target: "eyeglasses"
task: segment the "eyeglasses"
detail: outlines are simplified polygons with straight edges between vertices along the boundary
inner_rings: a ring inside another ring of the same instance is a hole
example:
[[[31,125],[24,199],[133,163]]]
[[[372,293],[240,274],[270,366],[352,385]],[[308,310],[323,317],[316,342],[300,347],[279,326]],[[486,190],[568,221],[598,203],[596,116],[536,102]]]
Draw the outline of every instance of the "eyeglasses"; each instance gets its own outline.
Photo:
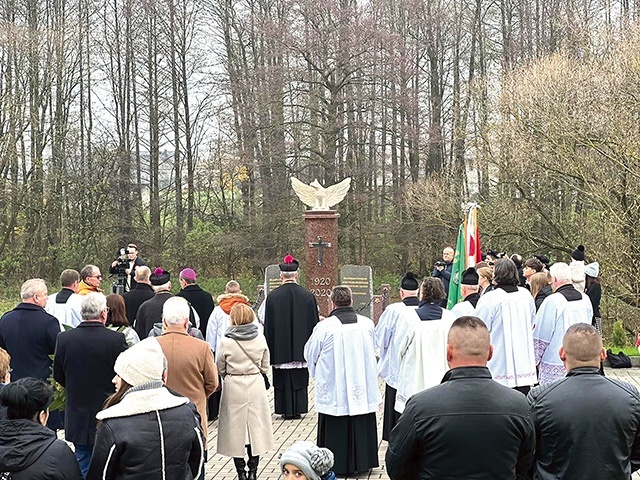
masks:
[[[102,310],[105,311],[108,313],[110,311],[110,307],[106,307]]]
[[[91,275],[87,277],[90,278],[97,278],[101,280],[103,278],[102,275]]]

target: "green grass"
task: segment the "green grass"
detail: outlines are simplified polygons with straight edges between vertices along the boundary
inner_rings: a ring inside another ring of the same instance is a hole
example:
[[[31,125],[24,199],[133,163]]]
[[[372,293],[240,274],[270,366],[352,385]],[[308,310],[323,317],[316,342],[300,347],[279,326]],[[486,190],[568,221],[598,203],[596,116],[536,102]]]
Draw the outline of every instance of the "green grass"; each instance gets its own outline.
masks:
[[[616,354],[620,351],[622,351],[629,356],[639,356],[638,348],[636,347],[616,347],[606,346],[605,349],[611,349],[613,353],[617,353]]]

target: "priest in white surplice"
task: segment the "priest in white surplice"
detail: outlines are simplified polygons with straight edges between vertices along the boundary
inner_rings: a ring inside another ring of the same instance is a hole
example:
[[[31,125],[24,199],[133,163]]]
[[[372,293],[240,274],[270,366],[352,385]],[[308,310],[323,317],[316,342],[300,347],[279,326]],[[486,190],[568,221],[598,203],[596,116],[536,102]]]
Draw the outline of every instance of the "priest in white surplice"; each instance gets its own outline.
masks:
[[[352,294],[350,288],[345,286],[335,286],[330,296],[332,311],[328,317],[317,324],[304,349],[304,356],[311,376],[315,378],[315,408],[318,413],[317,445],[329,448],[335,455],[334,472],[339,476],[345,476],[359,472],[366,472],[378,466],[376,413],[382,400],[377,381],[377,372],[374,343],[374,324],[369,318],[356,314],[352,306]]]
[[[490,332],[491,340],[494,350],[493,357],[488,363],[493,379],[506,386],[517,389],[526,394],[537,381],[533,339],[535,304],[530,292],[524,288],[518,286],[520,281],[516,265],[509,259],[499,259],[494,266],[494,289],[481,296],[476,307],[475,315],[485,322]]]
[[[539,385],[545,385],[565,376],[566,372],[565,367],[559,356],[559,349],[562,345],[564,335],[570,326],[577,323],[591,323],[593,313],[591,301],[588,296],[574,288],[572,281],[572,268],[565,263],[560,262],[550,266],[550,272],[554,293],[545,299],[537,313],[535,319],[536,327],[534,333],[534,341],[536,360],[539,365]]]
[[[413,273],[409,272],[401,278],[400,291],[401,301],[388,306],[381,315],[375,330],[375,337],[376,347],[379,351],[378,374],[386,382],[382,439],[389,441],[391,431],[397,422],[400,415],[395,409],[396,394],[398,386],[399,362],[399,351],[407,334],[412,328],[414,323],[420,321],[416,311],[419,305],[418,293],[419,289],[419,281]]]
[[[79,272],[72,269],[65,269],[60,276],[60,281],[62,288],[60,291],[48,297],[44,309],[50,314],[57,318],[61,326],[61,331],[68,327],[77,327],[82,321],[82,317],[80,313],[83,296],[76,294],[80,278]]]
[[[448,310],[441,308],[440,303],[445,297],[445,292],[441,281],[434,277],[427,277],[423,282],[421,289],[421,302],[417,312],[420,321],[416,322],[405,338],[399,352],[400,359],[399,382],[395,405],[395,411],[402,413],[408,400],[412,395],[441,383],[442,378],[449,368],[446,358],[446,349],[448,332],[456,317]]]

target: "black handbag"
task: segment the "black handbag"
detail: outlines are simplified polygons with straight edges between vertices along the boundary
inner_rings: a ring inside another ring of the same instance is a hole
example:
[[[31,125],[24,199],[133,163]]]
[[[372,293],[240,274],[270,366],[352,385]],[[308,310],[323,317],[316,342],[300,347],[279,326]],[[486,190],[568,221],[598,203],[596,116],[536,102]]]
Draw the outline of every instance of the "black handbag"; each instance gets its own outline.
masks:
[[[259,372],[262,376],[265,384],[265,389],[268,390],[271,386],[267,375],[261,371],[259,364],[252,359],[247,352],[238,341],[234,339],[236,343],[251,362],[258,368]]]
[[[607,358],[612,368],[631,368],[632,366],[630,357],[620,350],[618,354],[614,354],[609,348],[606,353],[607,353]]]

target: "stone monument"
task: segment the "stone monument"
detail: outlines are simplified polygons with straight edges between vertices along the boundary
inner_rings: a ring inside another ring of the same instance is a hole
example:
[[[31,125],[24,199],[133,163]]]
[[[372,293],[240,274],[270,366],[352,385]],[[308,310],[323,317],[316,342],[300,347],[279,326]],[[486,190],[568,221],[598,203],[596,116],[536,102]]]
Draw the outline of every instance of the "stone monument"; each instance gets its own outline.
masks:
[[[340,283],[351,288],[353,296],[353,307],[356,312],[373,320],[373,305],[372,301],[373,295],[373,287],[372,270],[370,266],[354,265],[344,265],[340,272]]]
[[[275,264],[276,265],[270,265],[266,268],[265,273],[265,280],[264,284],[265,292],[265,296],[267,295],[282,284],[282,281],[280,277],[280,272],[279,265]]]
[[[329,313],[329,297],[338,277],[337,232],[337,220],[340,215],[331,208],[343,200],[350,188],[351,178],[347,178],[337,184],[325,188],[316,180],[308,185],[292,177],[291,181],[293,189],[300,200],[312,208],[304,213],[306,227],[305,240],[305,268],[307,287],[316,297],[320,310],[320,314],[325,316]]]

